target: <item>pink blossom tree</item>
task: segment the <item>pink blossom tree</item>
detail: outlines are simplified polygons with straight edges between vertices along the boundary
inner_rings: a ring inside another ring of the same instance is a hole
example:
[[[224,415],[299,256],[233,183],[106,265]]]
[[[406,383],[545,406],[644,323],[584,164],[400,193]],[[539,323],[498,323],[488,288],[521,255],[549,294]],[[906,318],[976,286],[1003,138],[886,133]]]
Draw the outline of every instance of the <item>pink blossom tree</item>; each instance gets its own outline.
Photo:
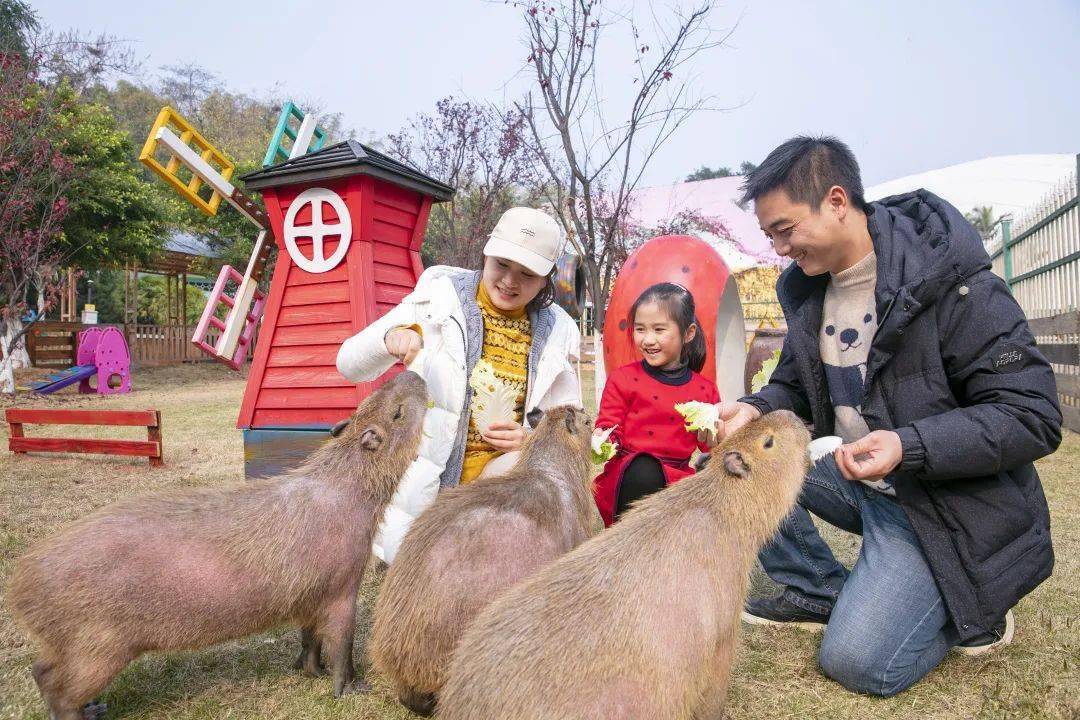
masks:
[[[67,192],[74,175],[72,164],[57,143],[57,120],[64,105],[74,102],[73,95],[61,87],[48,89],[39,82],[33,57],[26,59],[20,55],[0,56],[0,349],[2,356],[0,367],[0,392],[14,393],[13,369],[30,364],[24,341],[27,328],[23,317],[34,317],[52,304],[57,290],[52,279],[60,259],[57,243],[68,208]],[[32,294],[40,298],[37,308],[31,305]]]
[[[458,189],[450,202],[433,205],[425,238],[425,262],[476,268],[480,262],[483,244],[501,214],[514,205],[533,205],[539,197],[536,174],[525,141],[526,125],[524,117],[515,110],[501,110],[454,97],[447,97],[437,101],[435,114],[420,114],[398,133],[388,136],[389,154]]]

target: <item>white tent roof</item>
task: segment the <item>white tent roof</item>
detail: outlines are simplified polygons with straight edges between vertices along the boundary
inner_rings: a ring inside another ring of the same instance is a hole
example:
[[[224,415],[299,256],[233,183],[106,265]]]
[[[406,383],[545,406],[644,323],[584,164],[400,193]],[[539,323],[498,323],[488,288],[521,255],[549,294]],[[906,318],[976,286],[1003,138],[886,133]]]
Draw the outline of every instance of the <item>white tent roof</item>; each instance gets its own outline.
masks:
[[[945,199],[964,214],[979,206],[991,206],[996,216],[1012,213],[1014,217],[1029,206],[1037,202],[1059,181],[1077,168],[1076,156],[1069,154],[991,156],[990,157],[907,176],[865,188],[866,200],[875,200],[920,188],[924,188]]]
[[[991,206],[997,216],[1012,212],[1014,216],[1041,199],[1053,186],[1077,167],[1076,156],[1068,154],[1034,154],[991,157],[907,176],[866,188],[865,195],[869,201],[925,187],[954,205],[964,214],[978,206]],[[633,193],[631,217],[645,227],[658,226],[683,210],[695,210],[703,215],[723,220],[743,250],[708,234],[703,238],[713,244],[729,266],[735,271],[759,265],[780,262],[760,228],[751,208],[743,209],[737,205],[743,178],[737,176],[639,189]]]

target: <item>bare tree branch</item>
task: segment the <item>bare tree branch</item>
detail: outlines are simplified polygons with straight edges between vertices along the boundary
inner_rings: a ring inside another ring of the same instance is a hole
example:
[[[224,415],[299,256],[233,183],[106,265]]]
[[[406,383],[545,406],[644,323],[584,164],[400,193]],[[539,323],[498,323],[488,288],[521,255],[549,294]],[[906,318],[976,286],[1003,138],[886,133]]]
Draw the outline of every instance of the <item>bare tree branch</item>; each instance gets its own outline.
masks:
[[[709,106],[711,98],[691,99],[691,77],[684,76],[674,87],[671,80],[705,52],[723,45],[730,33],[717,38],[706,22],[712,7],[706,2],[684,16],[677,13],[665,23],[653,9],[650,42],[630,14],[607,9],[600,0],[524,0],[515,3],[525,23],[528,59],[535,87],[517,106],[527,125],[531,153],[547,175],[543,195],[553,205],[576,251],[582,256],[589,292],[595,305],[597,326],[603,328],[607,298],[618,267],[640,239],[640,230],[628,222],[632,196],[651,159],[692,114]],[[627,114],[613,123],[613,113],[601,104],[596,73],[600,42],[615,26],[628,26],[635,48],[633,83],[638,88]]]

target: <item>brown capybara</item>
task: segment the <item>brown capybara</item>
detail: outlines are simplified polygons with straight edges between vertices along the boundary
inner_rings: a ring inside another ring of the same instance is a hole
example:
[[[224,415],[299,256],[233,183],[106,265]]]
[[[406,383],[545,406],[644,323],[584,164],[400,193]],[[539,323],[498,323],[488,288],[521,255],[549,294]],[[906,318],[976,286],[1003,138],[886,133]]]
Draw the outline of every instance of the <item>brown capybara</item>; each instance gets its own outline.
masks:
[[[703,471],[643,500],[611,528],[509,590],[482,612],[459,643],[439,699],[439,720],[631,720],[713,719],[721,717],[750,566],[760,548],[795,504],[808,464],[806,453],[809,434],[793,413],[782,411],[763,416],[719,444]]]
[[[428,399],[424,382],[416,373],[404,372],[374,392],[301,467],[276,478],[224,488],[201,488],[133,498],[103,508],[31,548],[18,562],[9,591],[10,609],[41,650],[32,672],[53,719],[76,720],[83,717],[83,708],[130,662],[145,652],[199,648],[287,623],[301,627],[304,644],[298,666],[313,674],[321,674],[320,645],[326,642],[333,670],[335,695],[355,689],[352,656],[356,594],[369,554],[375,528],[408,465],[416,458]]]
[[[592,507],[591,420],[583,410],[561,405],[546,412],[523,446],[516,464],[503,474],[483,477],[468,485],[447,490],[414,522],[384,580],[376,604],[369,649],[373,665],[393,682],[402,704],[423,715],[432,711],[456,642],[481,609],[512,585],[577,546],[589,536]]]

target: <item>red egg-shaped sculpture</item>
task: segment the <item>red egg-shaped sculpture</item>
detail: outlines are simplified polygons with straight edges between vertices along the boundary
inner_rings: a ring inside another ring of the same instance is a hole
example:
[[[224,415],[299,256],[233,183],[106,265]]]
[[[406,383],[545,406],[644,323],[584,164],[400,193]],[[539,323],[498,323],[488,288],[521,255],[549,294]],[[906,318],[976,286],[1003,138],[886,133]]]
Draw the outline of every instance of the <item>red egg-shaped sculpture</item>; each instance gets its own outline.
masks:
[[[628,316],[630,308],[644,290],[657,283],[672,282],[685,287],[694,297],[697,316],[705,335],[708,354],[701,374],[715,381],[724,400],[733,400],[742,396],[745,355],[745,324],[735,279],[727,265],[713,247],[699,238],[682,235],[668,235],[649,239],[629,257],[618,274],[608,304],[602,345],[605,368],[608,372],[641,358],[632,340],[632,324]]]

